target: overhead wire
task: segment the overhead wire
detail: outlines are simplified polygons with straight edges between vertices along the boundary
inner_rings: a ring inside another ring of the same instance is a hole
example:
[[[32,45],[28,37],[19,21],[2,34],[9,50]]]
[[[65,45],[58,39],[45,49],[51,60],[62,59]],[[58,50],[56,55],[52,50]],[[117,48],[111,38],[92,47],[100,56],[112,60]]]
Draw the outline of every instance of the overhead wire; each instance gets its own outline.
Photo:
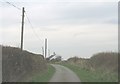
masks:
[[[5,0],[4,1],[4,2],[18,9],[19,10],[20,10],[22,9],[18,7],[12,3]]]
[[[33,33],[37,39],[41,42],[42,42],[42,38],[41,40],[38,35],[35,31],[33,25],[32,25],[30,20],[25,10],[25,14],[26,18],[28,21],[30,25],[32,30],[33,30]],[[43,46],[43,43],[42,44]],[[42,51],[43,53],[43,50]],[[43,54],[44,56],[44,53]]]
[[[22,9],[9,2],[5,2],[11,5],[19,10],[20,10]]]
[[[4,2],[11,6],[12,6],[18,10],[20,10],[22,9],[18,7],[12,3],[5,0],[3,0]],[[19,44],[21,43],[17,43],[17,47],[21,46]]]
[[[41,40],[38,35],[38,33],[37,35],[32,24],[28,16],[27,15],[26,11],[25,10],[25,14],[28,21],[32,29],[34,34],[38,40]],[[18,9],[19,10],[20,10],[22,9],[18,7],[12,3],[5,0],[4,0],[5,2],[6,3]]]
[[[41,40],[38,35],[35,31],[33,26],[25,10],[25,14],[28,21],[32,29],[34,34],[38,40]]]

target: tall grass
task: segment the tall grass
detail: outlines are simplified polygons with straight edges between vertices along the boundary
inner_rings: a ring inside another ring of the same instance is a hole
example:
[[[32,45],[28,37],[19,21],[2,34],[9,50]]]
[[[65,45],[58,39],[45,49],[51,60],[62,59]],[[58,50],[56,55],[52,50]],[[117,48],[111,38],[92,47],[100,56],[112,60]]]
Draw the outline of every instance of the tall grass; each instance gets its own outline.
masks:
[[[78,76],[82,82],[117,82],[118,81],[118,77],[116,73],[110,73],[98,71],[92,71],[84,69],[74,65],[68,64],[61,64],[69,68],[75,72]]]
[[[49,82],[49,81],[55,72],[55,68],[53,66],[49,65],[48,64],[48,68],[46,72],[45,70],[43,73],[34,74],[36,75],[32,77],[31,82]]]

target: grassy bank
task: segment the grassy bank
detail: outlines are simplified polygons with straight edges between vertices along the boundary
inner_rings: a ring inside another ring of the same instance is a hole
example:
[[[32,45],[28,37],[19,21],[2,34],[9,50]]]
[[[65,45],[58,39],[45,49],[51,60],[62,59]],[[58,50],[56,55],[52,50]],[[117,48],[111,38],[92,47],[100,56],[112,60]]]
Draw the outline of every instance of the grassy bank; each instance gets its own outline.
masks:
[[[34,72],[43,71],[47,69],[47,63],[44,59],[44,58],[41,54],[37,54],[30,52],[26,50],[22,50],[21,52],[21,49],[17,47],[3,46],[0,45],[1,48],[2,46],[2,81],[5,82],[22,82],[20,81],[27,82],[26,80],[23,81],[23,77],[24,78],[28,75],[32,74]]]
[[[61,64],[69,68],[76,73],[82,82],[116,82],[118,77],[117,78],[117,74],[113,73],[102,72],[98,71],[94,71],[86,70],[82,68],[78,67],[74,65],[66,64]]]
[[[31,79],[30,77],[30,82],[49,82],[50,78],[52,77],[55,72],[55,68],[53,66],[49,65],[48,64],[48,69],[42,73],[41,72],[39,73],[34,74],[32,77]]]

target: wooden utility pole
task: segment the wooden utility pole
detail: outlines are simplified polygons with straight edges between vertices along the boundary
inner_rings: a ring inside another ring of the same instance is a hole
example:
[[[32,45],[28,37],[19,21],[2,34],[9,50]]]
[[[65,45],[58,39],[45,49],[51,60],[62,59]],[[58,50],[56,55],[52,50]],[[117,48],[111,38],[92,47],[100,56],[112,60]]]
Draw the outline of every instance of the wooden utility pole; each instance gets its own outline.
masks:
[[[44,57],[44,47],[42,47],[42,53]]]
[[[23,49],[23,38],[24,26],[24,13],[25,11],[23,6],[22,11],[22,23],[21,36],[21,52]]]
[[[47,39],[45,39],[45,58],[46,60],[47,52]]]

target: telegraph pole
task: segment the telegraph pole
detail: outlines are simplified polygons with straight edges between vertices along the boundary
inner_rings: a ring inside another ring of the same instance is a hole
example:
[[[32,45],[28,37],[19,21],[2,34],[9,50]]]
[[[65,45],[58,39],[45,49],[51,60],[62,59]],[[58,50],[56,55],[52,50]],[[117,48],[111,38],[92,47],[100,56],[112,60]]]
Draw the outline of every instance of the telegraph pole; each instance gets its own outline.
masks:
[[[44,47],[42,47],[42,53],[44,57]]]
[[[21,52],[23,49],[23,38],[24,26],[24,15],[25,11],[23,6],[22,11],[22,23],[21,36]]]
[[[47,39],[45,39],[45,58],[46,60],[47,52]]]

